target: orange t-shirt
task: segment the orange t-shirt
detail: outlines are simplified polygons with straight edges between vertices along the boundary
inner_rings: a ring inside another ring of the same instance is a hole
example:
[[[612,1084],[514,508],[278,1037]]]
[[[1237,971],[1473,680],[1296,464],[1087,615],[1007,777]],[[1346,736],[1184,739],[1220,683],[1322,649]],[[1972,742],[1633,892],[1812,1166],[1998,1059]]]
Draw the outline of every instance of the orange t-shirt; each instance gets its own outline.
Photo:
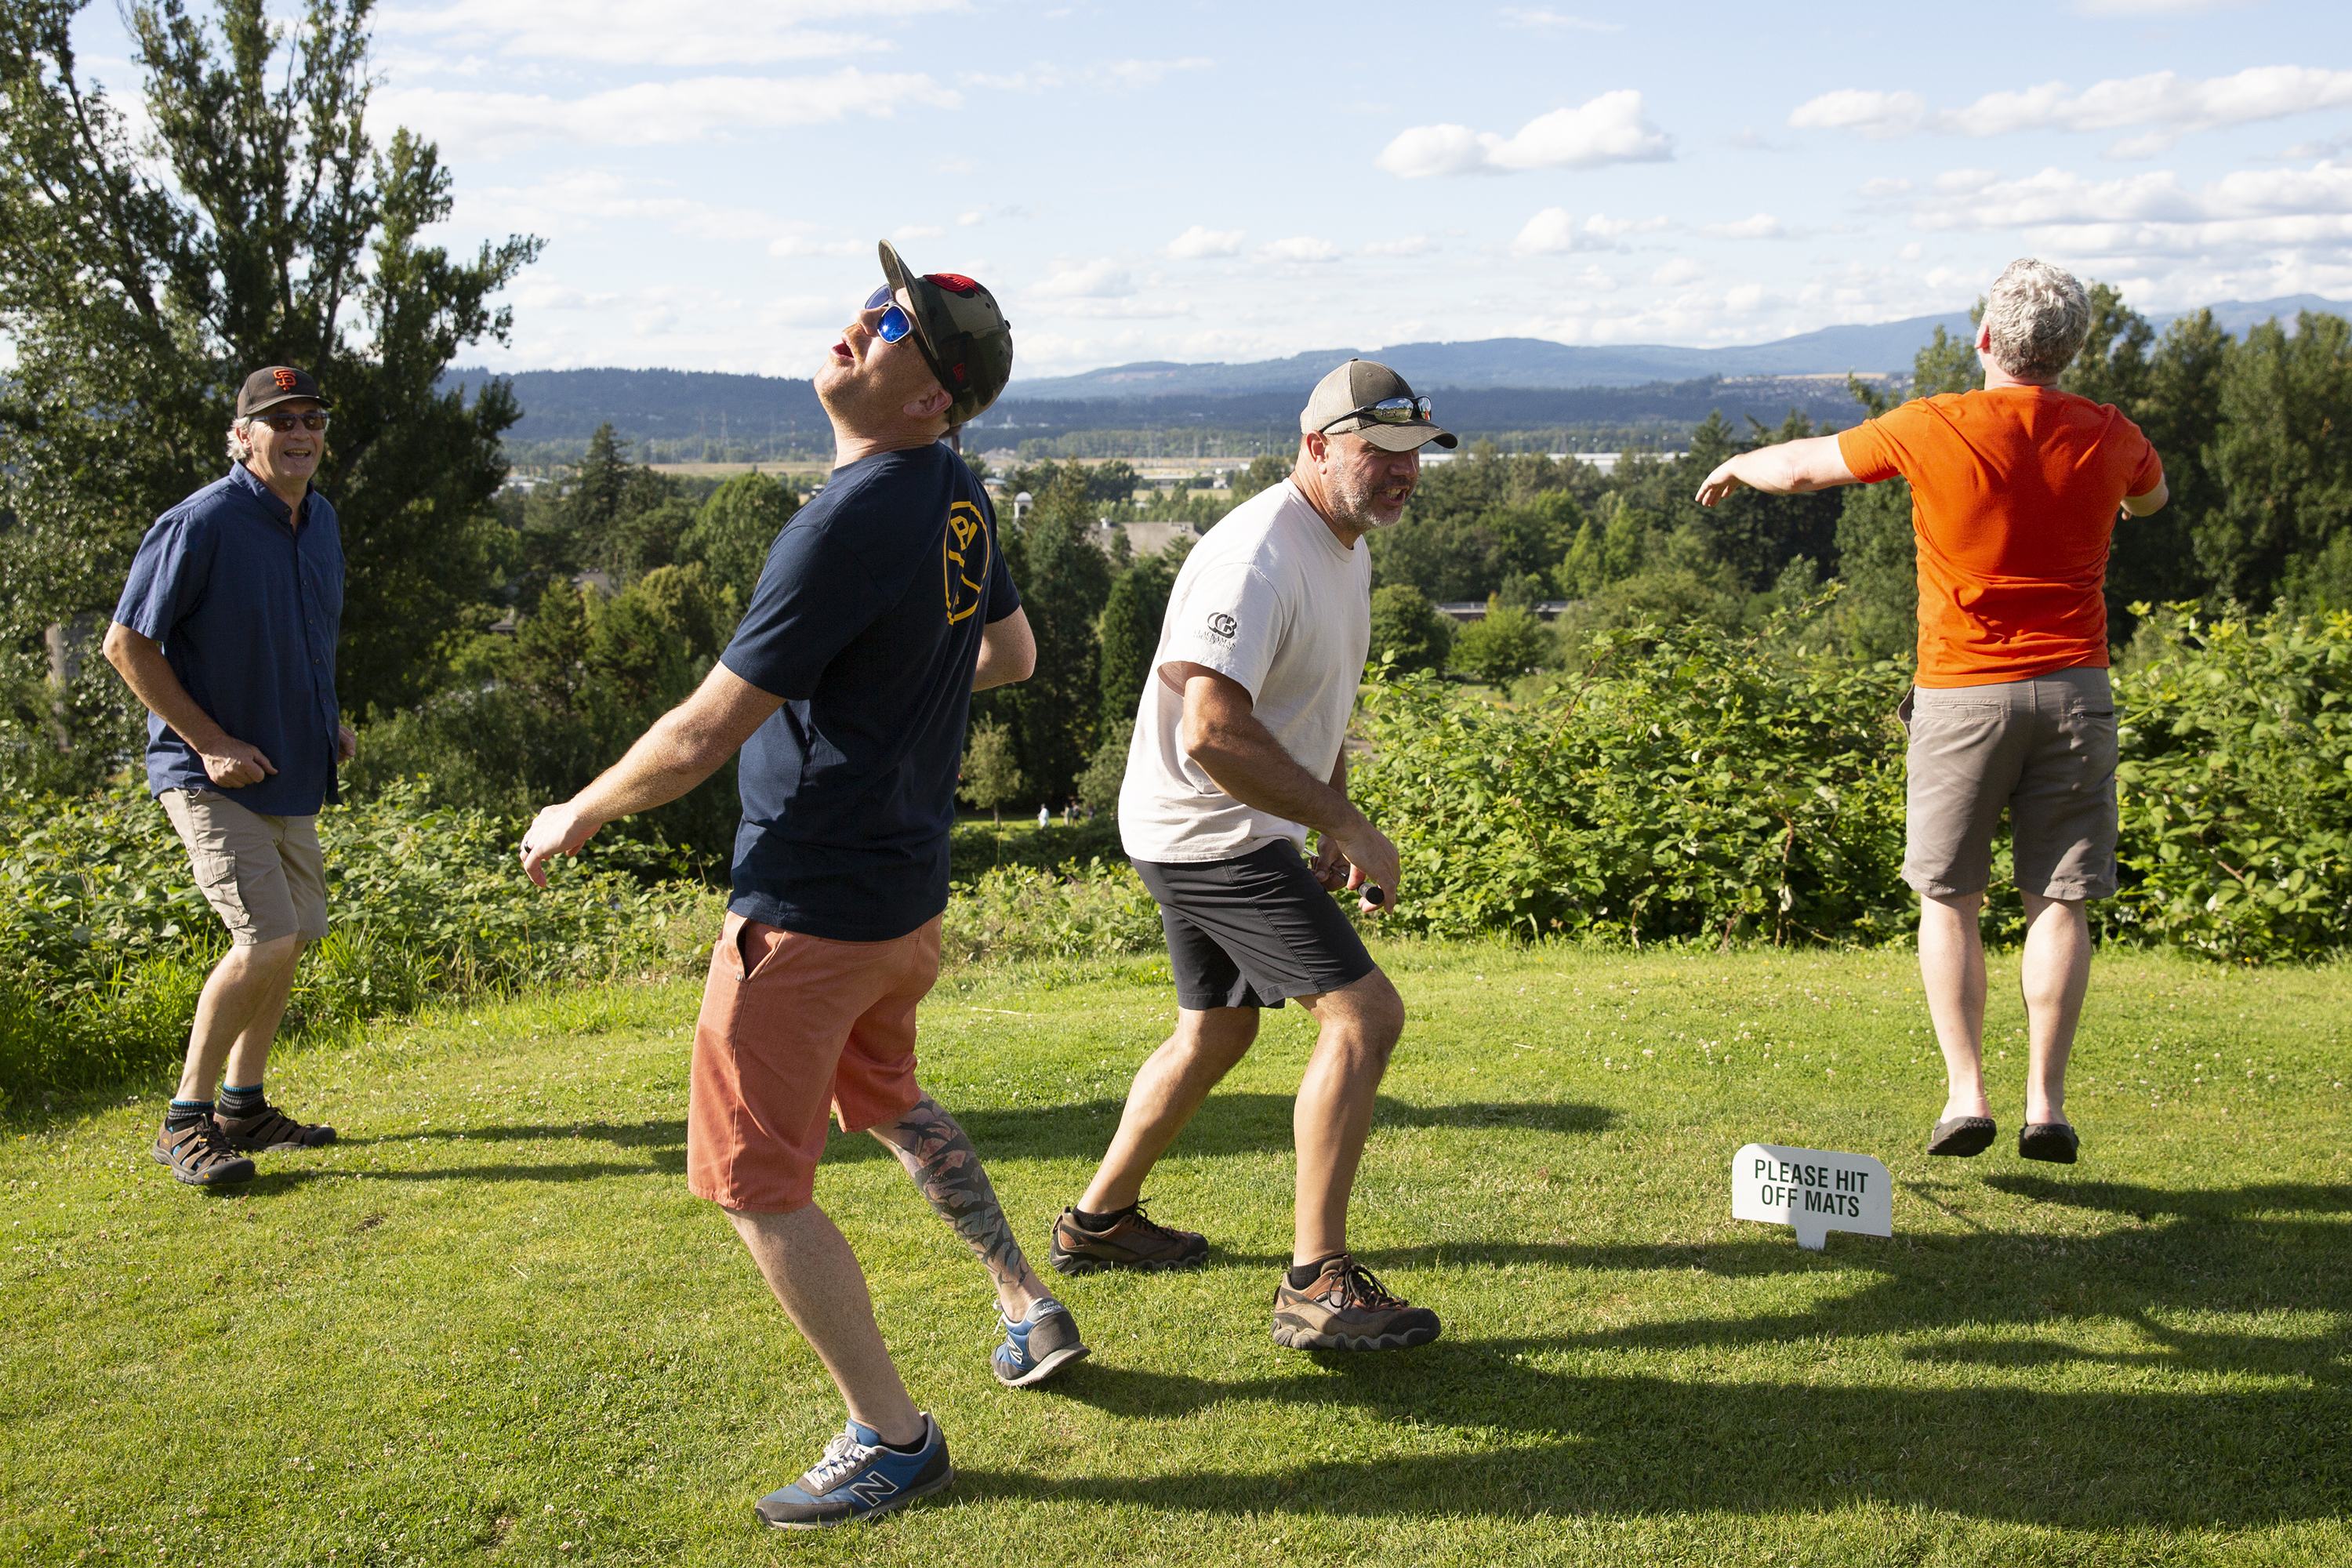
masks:
[[[1917,686],[1948,688],[2016,681],[2063,668],[2109,664],[2103,583],[2112,532],[2122,499],[2149,493],[2162,479],[2161,460],[2138,428],[2115,408],[2052,387],[2005,387],[1914,400],[1839,435],[1840,451],[1857,480],[1874,483],[1902,474],[1913,487],[1918,587]]]

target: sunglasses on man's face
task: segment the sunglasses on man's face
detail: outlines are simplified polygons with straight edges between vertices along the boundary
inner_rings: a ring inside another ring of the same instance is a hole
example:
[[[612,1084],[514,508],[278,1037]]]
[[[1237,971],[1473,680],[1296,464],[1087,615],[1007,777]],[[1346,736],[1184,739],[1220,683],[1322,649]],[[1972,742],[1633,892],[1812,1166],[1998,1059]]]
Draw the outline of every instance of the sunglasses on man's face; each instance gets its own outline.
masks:
[[[1430,398],[1423,396],[1413,398],[1399,397],[1387,399],[1352,410],[1328,422],[1320,429],[1327,433],[1331,426],[1349,419],[1361,418],[1373,423],[1394,425],[1405,425],[1428,422],[1432,418],[1433,405]]]
[[[328,428],[330,417],[327,413],[315,411],[302,414],[264,414],[252,416],[252,422],[265,425],[274,431],[280,433],[291,432],[298,425],[308,431],[322,432]]]
[[[893,287],[887,283],[876,289],[866,301],[863,310],[868,311],[887,306],[875,330],[877,335],[886,342],[895,343],[905,338],[914,329],[911,318],[895,301]]]

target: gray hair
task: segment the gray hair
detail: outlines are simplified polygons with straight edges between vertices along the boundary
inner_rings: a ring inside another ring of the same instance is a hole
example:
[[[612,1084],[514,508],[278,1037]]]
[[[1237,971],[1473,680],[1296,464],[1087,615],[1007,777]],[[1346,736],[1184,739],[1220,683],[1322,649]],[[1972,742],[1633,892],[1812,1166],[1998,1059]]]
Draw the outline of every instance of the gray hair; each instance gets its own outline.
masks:
[[[227,431],[226,454],[231,463],[242,463],[251,457],[253,448],[249,437],[249,432],[252,421],[249,416],[235,418]]]
[[[2030,257],[2011,262],[1991,287],[1981,321],[1990,337],[1990,354],[2006,373],[2021,378],[2040,381],[2055,379],[2081,351],[2091,325],[2089,299],[2083,286],[2070,272]]]

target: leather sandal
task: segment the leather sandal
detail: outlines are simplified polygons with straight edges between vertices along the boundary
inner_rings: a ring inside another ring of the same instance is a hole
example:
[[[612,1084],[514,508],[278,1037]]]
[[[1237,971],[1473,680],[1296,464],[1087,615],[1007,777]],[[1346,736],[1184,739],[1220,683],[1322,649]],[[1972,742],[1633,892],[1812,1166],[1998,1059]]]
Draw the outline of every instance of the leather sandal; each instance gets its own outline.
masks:
[[[1927,1152],[1933,1156],[1973,1157],[1989,1148],[1997,1136],[1997,1126],[1993,1120],[1987,1117],[1968,1116],[1945,1119],[1935,1125]]]

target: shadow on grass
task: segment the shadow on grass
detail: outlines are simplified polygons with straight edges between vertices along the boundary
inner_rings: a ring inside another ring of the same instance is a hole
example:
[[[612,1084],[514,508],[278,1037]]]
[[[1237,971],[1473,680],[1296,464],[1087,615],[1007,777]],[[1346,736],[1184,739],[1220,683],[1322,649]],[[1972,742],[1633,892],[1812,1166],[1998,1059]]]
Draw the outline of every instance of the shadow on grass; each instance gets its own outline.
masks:
[[[1279,1376],[1224,1383],[1081,1365],[1057,1384],[1069,1395],[1135,1420],[1128,1449],[1149,1448],[1151,1423],[1221,1403],[1265,1406],[1265,1469],[1059,1480],[1012,1472],[963,1469],[959,1495],[1224,1513],[1399,1516],[1832,1511],[1870,1502],[2061,1527],[2244,1526],[2338,1516],[2352,1501],[2341,1460],[2347,1407],[2340,1394],[2307,1388],[2267,1388],[2218,1395],[1951,1388],[1872,1388],[1582,1375],[1536,1369],[1523,1357],[1555,1348],[1551,1342],[1440,1342],[1419,1351],[1347,1359]],[[1481,1453],[1354,1458],[1362,1420],[1509,1436]]]

